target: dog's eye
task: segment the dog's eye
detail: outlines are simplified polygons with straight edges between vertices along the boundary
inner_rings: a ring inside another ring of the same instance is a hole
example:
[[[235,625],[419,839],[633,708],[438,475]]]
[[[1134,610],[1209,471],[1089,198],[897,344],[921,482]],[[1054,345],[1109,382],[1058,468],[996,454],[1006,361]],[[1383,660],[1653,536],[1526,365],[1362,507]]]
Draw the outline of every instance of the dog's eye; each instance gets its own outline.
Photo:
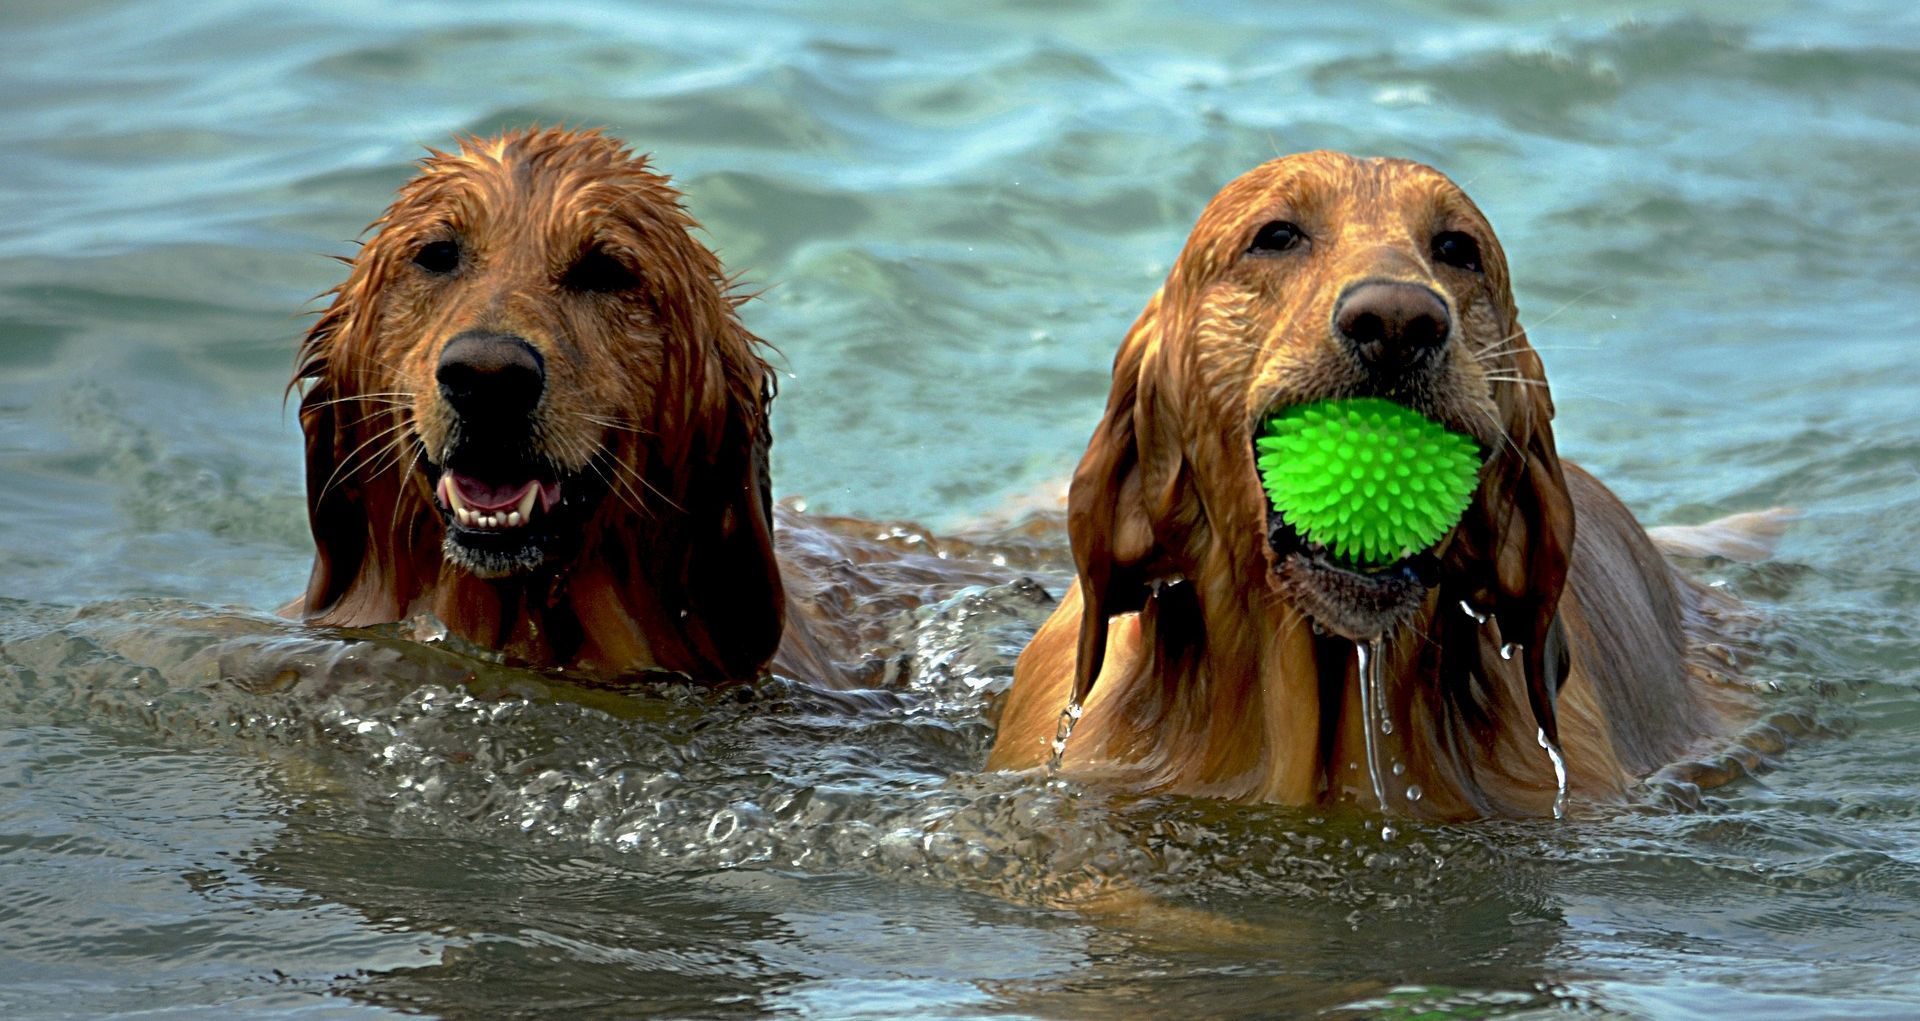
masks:
[[[1295,224],[1285,221],[1273,221],[1262,226],[1255,236],[1248,249],[1248,253],[1256,255],[1281,253],[1293,248],[1306,239],[1306,234]]]
[[[1473,272],[1480,272],[1482,268],[1480,247],[1471,235],[1457,231],[1445,231],[1435,236],[1432,242],[1432,254],[1435,261]]]
[[[640,278],[625,265],[606,252],[596,249],[585,254],[568,270],[563,279],[563,285],[574,291],[598,293],[614,293],[632,290],[640,286]]]
[[[412,260],[416,266],[430,273],[439,274],[450,273],[458,267],[460,260],[460,249],[456,241],[442,240],[423,245],[415,254]]]

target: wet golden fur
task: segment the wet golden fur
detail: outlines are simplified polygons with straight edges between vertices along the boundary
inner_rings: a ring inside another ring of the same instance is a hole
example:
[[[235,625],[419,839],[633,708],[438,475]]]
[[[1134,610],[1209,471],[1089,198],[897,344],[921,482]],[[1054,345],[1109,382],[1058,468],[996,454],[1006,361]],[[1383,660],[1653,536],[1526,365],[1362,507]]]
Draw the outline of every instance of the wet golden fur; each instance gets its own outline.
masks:
[[[378,221],[300,349],[294,386],[300,388],[310,522],[317,550],[306,594],[287,611],[310,623],[353,627],[432,613],[462,637],[535,665],[582,667],[609,675],[661,667],[701,676],[751,676],[764,670],[781,635],[785,600],[773,549],[767,468],[772,380],[758,341],[742,326],[719,260],[690,233],[696,228],[669,181],[619,143],[598,133],[545,130],[463,141],[456,152],[433,152]],[[486,578],[449,560],[442,550],[447,528],[426,469],[449,443],[454,420],[435,382],[435,366],[450,338],[475,329],[523,337],[543,357],[548,380],[528,441],[552,468],[605,491],[562,556],[536,570]],[[460,246],[457,270],[427,273],[415,260],[436,241]],[[580,281],[581,266],[608,279]]]
[[[1023,769],[1046,761],[1058,714],[1078,685],[1091,692],[1064,759],[1067,773],[1139,789],[1295,804],[1375,800],[1365,769],[1354,642],[1310,627],[1329,595],[1297,578],[1266,542],[1267,504],[1252,462],[1252,431],[1268,408],[1358,393],[1364,383],[1329,335],[1336,300],[1353,281],[1387,280],[1429,287],[1446,299],[1458,333],[1415,398],[1427,413],[1478,439],[1491,454],[1467,516],[1439,548],[1440,576],[1382,650],[1392,735],[1381,735],[1381,761],[1405,764],[1389,784],[1387,809],[1438,818],[1550,812],[1556,784],[1535,729],[1557,727],[1577,796],[1617,799],[1631,782],[1726,729],[1725,698],[1702,681],[1713,595],[1676,573],[1630,514],[1599,482],[1557,456],[1544,371],[1517,318],[1504,256],[1485,217],[1453,182],[1424,165],[1319,152],[1272,161],[1231,182],[1206,208],[1164,285],[1134,324],[1116,357],[1109,403],[1071,483],[1068,524],[1079,579],[1021,656],[988,766]],[[1311,240],[1282,259],[1250,256],[1249,239],[1273,220],[1298,222]],[[1470,234],[1482,255],[1478,273],[1436,260],[1431,242],[1441,230]],[[1484,627],[1459,607],[1463,601],[1492,615]]]

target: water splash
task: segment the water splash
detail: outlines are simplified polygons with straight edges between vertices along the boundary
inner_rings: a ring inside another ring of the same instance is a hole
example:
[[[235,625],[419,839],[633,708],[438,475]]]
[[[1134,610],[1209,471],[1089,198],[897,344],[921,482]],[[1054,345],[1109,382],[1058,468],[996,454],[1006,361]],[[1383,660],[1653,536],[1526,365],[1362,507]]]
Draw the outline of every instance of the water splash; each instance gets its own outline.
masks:
[[[1051,744],[1051,756],[1048,767],[1048,774],[1050,778],[1057,775],[1061,767],[1068,741],[1077,723],[1083,715],[1083,705],[1077,700],[1071,700],[1061,711],[1057,720],[1056,734]]]
[[[1380,810],[1385,812],[1388,804],[1379,766],[1374,734],[1379,717],[1385,715],[1378,666],[1382,643],[1378,637],[1355,645],[1358,665],[1358,676],[1363,722],[1362,728],[1368,775]],[[1391,733],[1389,723],[1383,733]]]
[[[1553,766],[1556,777],[1557,790],[1553,813],[1555,819],[1564,819],[1568,796],[1568,777],[1565,761],[1561,751],[1557,744],[1548,738],[1544,727],[1537,729],[1536,741],[1546,752]]]

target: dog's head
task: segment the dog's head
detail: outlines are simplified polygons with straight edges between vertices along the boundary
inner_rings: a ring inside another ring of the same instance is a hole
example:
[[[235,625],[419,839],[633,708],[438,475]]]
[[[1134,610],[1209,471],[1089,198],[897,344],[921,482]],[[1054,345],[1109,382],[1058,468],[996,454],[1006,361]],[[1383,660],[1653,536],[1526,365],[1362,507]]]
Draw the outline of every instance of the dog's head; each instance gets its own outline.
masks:
[[[486,583],[535,601],[534,589],[556,590],[583,563],[647,594],[644,612],[684,624],[701,656],[735,668],[763,665],[780,631],[779,583],[771,546],[767,461],[772,380],[756,339],[742,327],[719,260],[690,233],[696,228],[667,179],[617,142],[598,133],[545,130],[463,141],[456,153],[433,152],[379,220],[301,348],[296,376],[306,437],[309,513],[318,552],[305,603],[309,620],[351,624],[394,619],[435,589]]]
[[[1498,615],[1509,638],[1542,650],[1567,572],[1574,522],[1550,427],[1553,410],[1540,363],[1518,322],[1502,250],[1485,217],[1454,182],[1423,164],[1315,152],[1269,162],[1233,181],[1208,204],[1172,272],[1119,351],[1108,409],[1073,480],[1069,522],[1088,607],[1081,643],[1079,688],[1084,692],[1100,659],[1107,616],[1141,608],[1155,583],[1185,579],[1249,590],[1346,638],[1369,639],[1390,633],[1440,598]],[[1270,507],[1255,467],[1255,437],[1274,411],[1313,400],[1383,396],[1477,440],[1487,460],[1465,518],[1431,546],[1387,565],[1358,565],[1307,541]]]

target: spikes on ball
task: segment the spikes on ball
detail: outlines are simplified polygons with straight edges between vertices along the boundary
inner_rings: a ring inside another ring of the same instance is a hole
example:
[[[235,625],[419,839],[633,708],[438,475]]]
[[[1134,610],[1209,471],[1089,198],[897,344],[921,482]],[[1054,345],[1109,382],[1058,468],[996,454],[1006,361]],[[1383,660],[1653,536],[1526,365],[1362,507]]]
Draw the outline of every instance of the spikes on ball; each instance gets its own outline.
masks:
[[[1377,398],[1324,401],[1289,407],[1268,419],[1256,443],[1258,472],[1275,509],[1302,537],[1360,565],[1384,565],[1433,545],[1462,517],[1478,481],[1479,449],[1475,442],[1397,403]]]

